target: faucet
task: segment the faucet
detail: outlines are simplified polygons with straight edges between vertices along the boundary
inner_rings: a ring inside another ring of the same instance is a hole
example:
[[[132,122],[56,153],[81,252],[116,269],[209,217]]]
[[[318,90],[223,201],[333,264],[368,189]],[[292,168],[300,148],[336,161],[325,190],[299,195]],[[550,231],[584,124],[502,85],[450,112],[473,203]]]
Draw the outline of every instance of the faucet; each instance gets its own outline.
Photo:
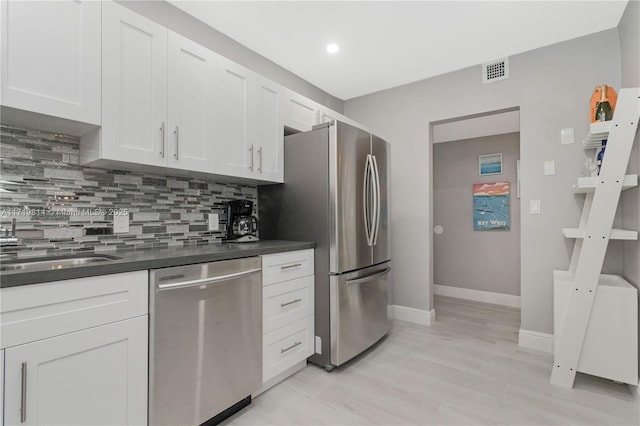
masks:
[[[11,230],[4,228],[0,228],[0,233],[3,233],[3,235],[0,235],[0,246],[14,246],[18,244],[18,239],[16,236],[16,218],[12,218]]]

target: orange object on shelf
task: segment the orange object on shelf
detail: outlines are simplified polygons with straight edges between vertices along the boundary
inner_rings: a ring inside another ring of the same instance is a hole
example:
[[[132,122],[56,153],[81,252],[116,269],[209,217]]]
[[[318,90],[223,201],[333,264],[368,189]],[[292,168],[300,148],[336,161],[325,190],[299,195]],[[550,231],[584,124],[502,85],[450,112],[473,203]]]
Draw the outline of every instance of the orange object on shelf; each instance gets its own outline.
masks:
[[[594,89],[590,104],[590,123],[596,122],[595,117],[595,112],[598,104],[601,98],[600,89],[601,85],[597,85]],[[615,114],[615,108],[617,100],[617,94],[613,87],[607,84],[607,88],[606,97],[610,104],[612,110]]]

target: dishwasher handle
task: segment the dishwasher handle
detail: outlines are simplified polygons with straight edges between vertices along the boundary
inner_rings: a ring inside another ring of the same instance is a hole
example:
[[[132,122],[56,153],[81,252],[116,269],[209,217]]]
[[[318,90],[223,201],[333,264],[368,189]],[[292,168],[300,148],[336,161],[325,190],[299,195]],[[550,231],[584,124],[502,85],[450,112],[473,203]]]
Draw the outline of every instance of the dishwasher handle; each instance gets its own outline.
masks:
[[[263,269],[260,268],[252,269],[230,274],[211,277],[194,280],[180,282],[167,284],[157,284],[157,291],[180,289],[197,286],[219,283],[240,278],[258,273]]]

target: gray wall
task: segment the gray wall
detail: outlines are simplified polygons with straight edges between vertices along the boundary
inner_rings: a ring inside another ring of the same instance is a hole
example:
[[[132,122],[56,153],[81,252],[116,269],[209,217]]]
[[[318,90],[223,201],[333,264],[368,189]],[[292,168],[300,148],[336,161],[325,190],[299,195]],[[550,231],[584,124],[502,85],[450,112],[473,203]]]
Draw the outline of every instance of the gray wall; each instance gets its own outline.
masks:
[[[571,186],[579,175],[585,154],[580,143],[588,128],[589,100],[595,86],[604,83],[620,88],[620,49],[617,29],[612,29],[510,57],[510,79],[485,85],[481,84],[481,69],[479,65],[407,85],[350,100],[345,103],[345,114],[367,125],[376,133],[391,142],[392,158],[391,201],[394,205],[394,214],[391,220],[394,267],[394,304],[430,310],[432,306],[431,287],[433,272],[429,262],[432,216],[430,209],[432,173],[431,167],[432,153],[429,123],[515,107],[520,107],[522,203],[525,207],[521,215],[521,267],[522,329],[552,334],[553,304],[552,269],[567,269],[573,243],[563,238],[560,228],[579,224],[582,200],[571,194]],[[560,145],[561,128],[575,128],[576,144]],[[556,176],[543,176],[543,162],[547,160],[556,160],[557,172]],[[542,200],[542,215],[529,215],[527,208],[531,199]],[[598,64],[594,66],[594,52],[598,52]]]
[[[236,41],[196,19],[164,0],[144,1],[119,0],[117,2],[146,17],[202,45],[227,58],[268,78],[292,90],[326,106],[339,113],[343,112],[344,102],[313,85],[294,74],[244,46]]]
[[[621,60],[622,87],[640,87],[640,1],[629,1],[619,25],[618,30],[620,40]],[[636,188],[623,192],[622,197],[622,227],[625,229],[640,230],[640,189]],[[623,258],[623,275],[638,288],[640,284],[640,242],[636,241],[623,242],[624,247]],[[640,173],[640,134],[637,133],[627,173]]]
[[[621,78],[623,87],[640,87],[640,1],[629,1],[618,27],[621,55]],[[622,272],[623,276],[637,288],[640,288],[640,241],[623,241]],[[622,192],[622,225],[622,229],[640,230],[640,187]],[[637,132],[628,168],[628,173],[640,174],[640,132]],[[638,322],[640,331],[640,316]]]
[[[433,144],[433,157],[434,225],[440,225],[445,229],[441,235],[434,234],[434,284],[512,295],[520,295],[520,201],[517,197],[516,178],[516,162],[520,157],[519,133],[506,134],[442,143]],[[509,231],[473,231],[473,183],[510,182],[510,211],[511,225]],[[503,155],[503,175],[478,176],[478,156],[499,152]]]

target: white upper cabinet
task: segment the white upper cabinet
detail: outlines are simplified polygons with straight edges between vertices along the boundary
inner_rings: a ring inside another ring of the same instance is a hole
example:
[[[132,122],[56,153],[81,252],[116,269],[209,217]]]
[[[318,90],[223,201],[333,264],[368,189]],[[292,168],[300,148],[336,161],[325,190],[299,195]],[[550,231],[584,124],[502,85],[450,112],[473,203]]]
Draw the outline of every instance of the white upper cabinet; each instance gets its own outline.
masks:
[[[170,134],[168,139],[169,165],[176,168],[204,172],[213,172],[214,166],[215,110],[216,99],[215,82],[217,55],[213,52],[194,42],[173,32],[169,32],[168,119]]]
[[[369,130],[365,126],[337,112],[332,110],[325,107],[320,107],[317,114],[317,123],[325,123],[329,122],[333,120],[337,120],[354,126],[365,130]]]
[[[102,83],[102,125],[101,134],[96,136],[94,153],[96,157],[112,160],[121,160],[133,163],[152,165],[166,165],[167,146],[167,29],[113,2],[103,2],[102,23],[103,32],[102,43],[103,66]]]
[[[285,92],[284,125],[293,129],[300,131],[307,131],[312,129],[312,126],[318,122],[317,114],[319,110],[319,105],[313,101],[297,93],[287,89]]]
[[[10,1],[0,2],[1,73],[0,102],[3,106],[95,125],[101,124],[100,107],[100,79],[101,65],[100,42],[101,38],[100,27],[101,2],[91,1]]]
[[[257,147],[251,140],[252,105],[255,104],[255,74],[249,70],[225,58],[221,57],[218,63],[217,82],[218,99],[216,115],[219,121],[216,143],[216,150],[218,154],[216,158],[216,173],[241,177],[248,177],[255,166],[254,151]]]
[[[103,23],[102,128],[82,138],[81,162],[105,165],[106,160],[210,173],[214,173],[213,152],[215,117],[215,79],[217,54],[114,2],[103,2]]]
[[[281,86],[258,75],[257,80],[257,93],[256,130],[257,156],[257,162],[254,168],[254,176],[262,180],[277,182],[283,182],[284,176],[283,170],[284,162],[284,128],[282,111],[284,90]]]
[[[283,145],[284,129],[281,111],[283,89],[278,85],[231,61],[220,57],[218,64],[217,77],[218,81],[217,88],[218,97],[217,108],[218,130],[216,140],[216,173],[226,175],[275,182],[283,182]]]

